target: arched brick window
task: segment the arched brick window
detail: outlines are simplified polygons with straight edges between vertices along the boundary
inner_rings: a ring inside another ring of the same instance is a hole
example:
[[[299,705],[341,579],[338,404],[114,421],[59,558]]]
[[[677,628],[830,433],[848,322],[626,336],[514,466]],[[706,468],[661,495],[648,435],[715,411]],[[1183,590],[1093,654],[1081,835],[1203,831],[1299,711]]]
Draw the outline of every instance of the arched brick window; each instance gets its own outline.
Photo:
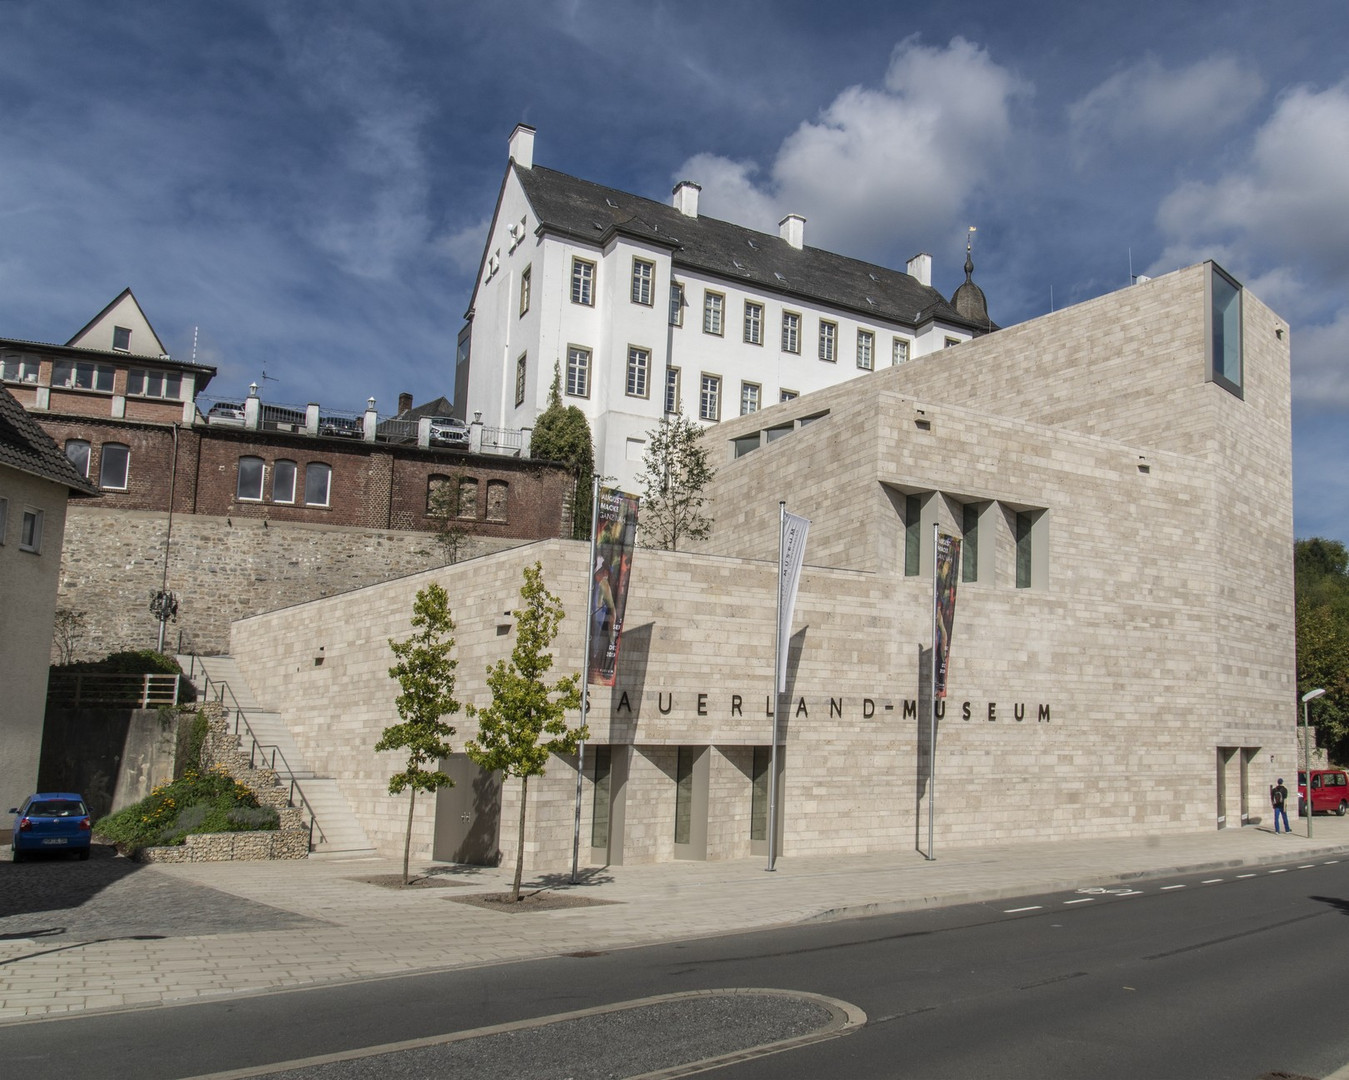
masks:
[[[476,478],[463,477],[459,478],[458,494],[458,518],[477,518],[478,514],[477,500],[478,496],[478,482]]]

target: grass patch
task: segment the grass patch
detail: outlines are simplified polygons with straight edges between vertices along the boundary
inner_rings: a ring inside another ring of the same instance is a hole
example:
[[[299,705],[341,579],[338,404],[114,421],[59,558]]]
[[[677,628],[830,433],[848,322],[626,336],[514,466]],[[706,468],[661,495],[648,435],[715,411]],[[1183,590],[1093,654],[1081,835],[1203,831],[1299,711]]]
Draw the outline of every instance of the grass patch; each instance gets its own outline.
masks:
[[[113,843],[129,854],[146,847],[181,845],[188,834],[265,830],[276,830],[279,826],[279,815],[275,810],[260,806],[253,792],[218,768],[203,772],[190,767],[180,778],[158,786],[146,799],[102,819],[94,825],[93,831],[99,838]]]

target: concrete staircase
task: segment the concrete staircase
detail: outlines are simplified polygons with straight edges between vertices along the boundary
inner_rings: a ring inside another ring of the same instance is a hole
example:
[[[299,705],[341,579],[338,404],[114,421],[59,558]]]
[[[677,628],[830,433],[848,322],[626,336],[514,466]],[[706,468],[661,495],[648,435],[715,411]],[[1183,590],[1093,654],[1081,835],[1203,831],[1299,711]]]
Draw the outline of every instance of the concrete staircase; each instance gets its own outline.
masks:
[[[248,681],[231,656],[192,657],[180,655],[179,661],[185,672],[191,672],[200,694],[222,701],[232,710],[236,707],[243,713],[248,729],[240,723],[240,747],[246,753],[251,753],[257,767],[274,768],[284,783],[295,781],[314,820],[314,846],[310,857],[343,858],[375,857],[376,853],[333,778],[316,776],[297,746],[281,714],[264,709],[255,699]],[[209,679],[211,688],[208,696],[204,688],[203,671]],[[302,805],[298,794],[294,804]]]

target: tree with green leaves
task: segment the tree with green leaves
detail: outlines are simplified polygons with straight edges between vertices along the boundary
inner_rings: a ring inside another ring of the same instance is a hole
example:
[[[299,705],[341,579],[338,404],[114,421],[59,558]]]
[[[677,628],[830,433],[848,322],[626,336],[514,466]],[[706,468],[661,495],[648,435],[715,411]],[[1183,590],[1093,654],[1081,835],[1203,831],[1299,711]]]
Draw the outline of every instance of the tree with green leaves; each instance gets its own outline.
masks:
[[[432,485],[428,499],[428,516],[431,520],[436,540],[448,564],[452,565],[458,562],[468,549],[471,534],[460,519],[463,473],[454,473],[447,477],[439,478]]]
[[[1328,693],[1312,705],[1311,714],[1319,745],[1327,750],[1331,762],[1342,765],[1349,761],[1349,552],[1340,541],[1316,538],[1296,541],[1294,555],[1296,607],[1298,695],[1315,688],[1324,688]]]
[[[545,678],[555,662],[549,648],[565,615],[560,599],[549,592],[544,585],[540,562],[523,568],[522,607],[513,612],[516,623],[516,641],[509,661],[502,659],[487,669],[487,682],[493,702],[484,709],[469,704],[466,711],[479,722],[478,736],[466,744],[466,753],[481,768],[521,779],[520,808],[512,902],[518,902],[522,877],[528,782],[530,777],[543,776],[550,754],[575,754],[580,742],[589,736],[585,724],[568,729],[565,714],[581,705],[579,672],[560,677],[550,685]]]
[[[588,422],[583,412],[575,406],[563,406],[561,397],[559,369],[555,366],[554,378],[550,391],[548,407],[536,418],[530,441],[530,456],[535,459],[564,463],[571,468],[576,481],[572,498],[573,539],[589,539],[591,525],[591,479],[594,469],[594,455],[592,437]]]
[[[683,541],[705,539],[712,524],[704,512],[704,489],[716,473],[709,464],[707,448],[701,439],[702,428],[681,414],[661,419],[657,428],[647,433],[647,446],[638,480],[643,490],[642,511],[639,527],[644,547],[675,551]]]
[[[415,632],[402,642],[389,638],[389,644],[398,662],[388,670],[390,677],[398,681],[401,691],[394,702],[402,722],[385,728],[375,747],[377,751],[402,750],[407,752],[406,768],[390,777],[388,788],[392,796],[410,789],[410,797],[403,866],[403,885],[408,885],[410,850],[416,794],[454,785],[450,777],[438,767],[438,762],[452,752],[448,740],[456,730],[442,718],[458,712],[461,704],[454,698],[456,661],[452,656],[454,626],[445,589],[434,582],[416,593],[411,623]]]

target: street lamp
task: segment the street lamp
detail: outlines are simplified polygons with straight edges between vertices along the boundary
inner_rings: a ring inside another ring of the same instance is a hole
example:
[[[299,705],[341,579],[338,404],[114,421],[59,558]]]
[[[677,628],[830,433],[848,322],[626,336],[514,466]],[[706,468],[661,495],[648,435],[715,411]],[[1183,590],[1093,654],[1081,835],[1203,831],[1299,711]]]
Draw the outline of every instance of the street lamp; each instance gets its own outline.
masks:
[[[1307,836],[1311,840],[1313,832],[1313,811],[1310,760],[1309,702],[1323,696],[1326,692],[1324,688],[1317,688],[1309,691],[1301,697],[1304,708],[1304,770],[1306,795],[1305,800],[1305,810],[1307,817]]]

